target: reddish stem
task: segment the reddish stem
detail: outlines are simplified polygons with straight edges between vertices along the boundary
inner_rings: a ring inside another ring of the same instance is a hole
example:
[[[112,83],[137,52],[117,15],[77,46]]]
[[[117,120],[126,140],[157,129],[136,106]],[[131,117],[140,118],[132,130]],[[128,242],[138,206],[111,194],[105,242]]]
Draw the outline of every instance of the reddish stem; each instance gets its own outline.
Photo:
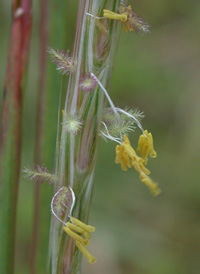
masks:
[[[0,267],[0,273],[12,273],[14,262],[14,244],[15,234],[16,212],[17,203],[18,185],[20,169],[21,145],[22,110],[23,86],[25,75],[27,62],[29,54],[29,50],[31,31],[31,0],[13,0],[12,5],[12,22],[10,38],[10,43],[8,61],[5,87],[3,104],[2,125],[0,161],[0,185],[1,189],[0,206],[2,210],[1,215],[1,222],[5,225],[0,231],[0,240],[1,244],[0,251],[1,260]]]

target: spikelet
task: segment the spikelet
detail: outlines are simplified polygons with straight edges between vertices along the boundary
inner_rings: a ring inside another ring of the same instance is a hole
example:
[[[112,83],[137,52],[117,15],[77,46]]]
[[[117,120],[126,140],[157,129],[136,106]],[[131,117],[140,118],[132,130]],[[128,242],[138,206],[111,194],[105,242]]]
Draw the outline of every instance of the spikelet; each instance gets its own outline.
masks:
[[[52,201],[52,206],[54,211],[56,215],[61,216],[67,212],[70,212],[71,207],[72,203],[72,199],[73,199],[70,189],[67,187],[63,187],[59,189],[57,193],[54,197]]]

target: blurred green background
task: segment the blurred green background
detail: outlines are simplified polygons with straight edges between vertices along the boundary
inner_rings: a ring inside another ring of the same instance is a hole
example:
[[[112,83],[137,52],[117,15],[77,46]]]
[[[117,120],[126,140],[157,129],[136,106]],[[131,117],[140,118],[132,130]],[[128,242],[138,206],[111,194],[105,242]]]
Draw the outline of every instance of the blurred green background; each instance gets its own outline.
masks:
[[[141,1],[137,0],[129,2],[137,14],[145,18],[151,24],[151,34],[143,35],[131,33],[122,33],[120,40],[118,52],[115,64],[110,94],[115,104],[123,108],[127,106],[138,108],[144,112],[146,117],[143,121],[144,128],[152,132],[158,157],[154,160],[149,160],[149,167],[152,173],[152,178],[159,183],[163,193],[155,198],[150,195],[148,189],[139,181],[138,176],[134,170],[123,172],[120,167],[114,163],[115,155],[115,144],[101,140],[95,179],[95,188],[90,217],[90,224],[97,226],[89,249],[97,258],[97,264],[89,265],[83,257],[83,273],[92,274],[108,273],[121,274],[177,274],[200,273],[200,182],[199,178],[200,152],[200,128],[199,124],[200,108],[200,95],[199,91],[200,81],[200,26],[199,22],[200,6],[199,1],[161,0],[149,1],[145,0]],[[33,28],[27,86],[24,103],[23,140],[23,153],[22,166],[31,165],[33,161],[38,70],[39,31],[39,1],[33,1]],[[16,260],[15,274],[23,274],[28,273],[30,237],[32,230],[33,185],[21,177],[20,181],[18,210]],[[0,11],[0,35],[1,39],[0,52],[1,65],[0,74],[0,89],[2,93],[5,77],[9,41],[11,5],[10,1],[2,1]],[[67,48],[72,49],[75,28],[77,3],[73,0],[68,0],[70,12],[66,11],[67,20],[71,24],[66,27]],[[136,146],[140,131],[136,130],[131,136],[131,142]],[[1,94],[0,106],[2,105],[2,94]]]

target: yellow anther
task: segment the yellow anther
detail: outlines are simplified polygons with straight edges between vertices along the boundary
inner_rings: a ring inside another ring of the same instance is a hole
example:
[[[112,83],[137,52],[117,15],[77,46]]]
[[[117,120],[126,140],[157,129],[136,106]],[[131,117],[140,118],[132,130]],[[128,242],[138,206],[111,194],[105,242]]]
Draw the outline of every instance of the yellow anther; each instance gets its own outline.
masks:
[[[67,221],[66,226],[72,230],[81,234],[84,234],[85,232],[85,230],[80,227],[79,227],[76,225],[69,222],[68,223]]]
[[[88,232],[94,232],[95,231],[95,227],[93,227],[84,223],[77,219],[73,217],[71,217],[72,224],[73,222],[75,224],[83,229]]]
[[[92,264],[96,262],[96,258],[90,254],[88,250],[78,241],[76,241],[76,245],[78,248],[86,258],[87,258],[88,262]]]
[[[129,14],[125,13],[119,14],[106,9],[104,9],[103,12],[103,16],[108,19],[121,20],[122,23],[123,21],[123,23],[127,21],[128,15]]]
[[[144,159],[146,165],[148,160],[148,156],[149,154],[151,158],[153,158],[157,157],[157,154],[155,150],[154,149],[153,142],[153,138],[151,133],[148,133],[148,132],[146,129],[142,135],[141,135],[139,139],[138,144],[137,152],[141,154],[143,159]]]
[[[133,165],[136,171],[139,173],[143,172],[144,173],[147,175],[149,175],[151,173],[144,165],[144,161],[139,161],[141,162],[133,162]],[[139,159],[144,160],[142,158]]]
[[[85,246],[88,246],[90,244],[90,240],[88,239],[87,238]]]
[[[142,181],[150,190],[153,196],[156,196],[160,194],[161,193],[161,189],[157,186],[159,185],[153,181],[150,177],[143,173],[141,173],[140,176],[141,183]]]
[[[84,230],[83,236],[87,239],[89,240],[91,237],[89,232],[85,231]]]
[[[79,241],[80,242],[85,245],[88,245],[88,239],[85,239],[71,230],[71,229],[65,226],[63,228],[66,233],[72,238],[75,240]]]

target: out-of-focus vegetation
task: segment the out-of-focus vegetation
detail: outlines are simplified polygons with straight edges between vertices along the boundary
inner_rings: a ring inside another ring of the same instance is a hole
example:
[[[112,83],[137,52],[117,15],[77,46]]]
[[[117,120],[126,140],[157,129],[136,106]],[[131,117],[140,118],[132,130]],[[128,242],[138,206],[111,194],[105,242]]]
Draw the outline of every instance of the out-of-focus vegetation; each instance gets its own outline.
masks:
[[[199,273],[200,265],[199,259],[200,253],[200,181],[199,177],[200,153],[200,128],[199,123],[200,109],[199,105],[200,99],[199,89],[200,83],[200,26],[199,21],[200,5],[199,1],[181,1],[157,0],[152,2],[138,0],[130,3],[137,14],[147,19],[151,26],[151,34],[143,35],[131,33],[122,33],[115,65],[110,94],[116,105],[122,107],[128,106],[137,107],[144,112],[146,117],[143,121],[143,126],[152,132],[158,156],[155,160],[149,160],[152,178],[159,183],[162,189],[162,194],[155,198],[151,196],[145,186],[141,184],[136,173],[132,170],[124,172],[114,163],[115,155],[115,145],[111,142],[106,143],[102,140],[99,149],[99,154],[95,179],[95,188],[90,218],[90,222],[96,226],[96,231],[90,249],[97,258],[97,263],[91,266],[83,259],[83,273],[121,273],[176,274]],[[39,1],[34,3],[33,14],[33,27],[31,51],[27,87],[24,104],[23,141],[23,153],[22,166],[32,164],[35,132],[36,101],[38,69],[38,9]],[[33,190],[33,185],[21,176],[18,210],[16,259],[15,273],[28,274],[28,255],[32,228]],[[3,94],[3,87],[5,78],[10,26],[10,1],[1,2],[0,17],[1,48],[0,53],[1,64],[0,77],[1,99]],[[68,46],[73,43],[76,20],[76,6],[72,0],[68,0],[71,12],[66,11],[70,27],[65,28]],[[140,130],[130,136],[132,143],[136,146]]]

